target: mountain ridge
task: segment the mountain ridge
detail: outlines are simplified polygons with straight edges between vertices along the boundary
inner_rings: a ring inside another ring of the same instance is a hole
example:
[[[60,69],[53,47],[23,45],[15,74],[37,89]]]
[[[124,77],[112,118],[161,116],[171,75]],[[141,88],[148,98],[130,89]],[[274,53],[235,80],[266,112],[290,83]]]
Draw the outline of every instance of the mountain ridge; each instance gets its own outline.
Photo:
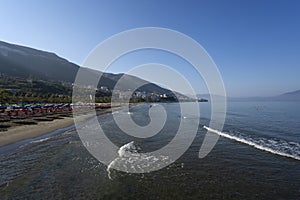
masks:
[[[65,59],[53,53],[15,44],[11,44],[6,42],[0,41],[0,73],[10,76],[15,76],[25,78],[29,78],[33,77],[37,79],[48,81],[62,81],[72,83],[74,83],[77,72],[81,68],[87,73],[89,77],[92,77],[101,75],[101,79],[98,84],[98,87],[104,86],[111,90],[113,89],[119,79],[122,77],[128,81],[120,88],[125,91],[130,87],[142,85],[141,89],[148,93],[168,93],[172,92],[153,83],[151,83],[137,77],[121,73],[119,74],[115,74],[102,72],[88,68],[84,68]]]
[[[278,95],[265,97],[256,96],[252,97],[226,97],[227,99],[227,101],[300,101],[300,90],[296,90],[294,91],[286,92]],[[197,94],[198,99],[199,98],[203,98],[210,99],[210,94]],[[217,95],[214,96],[218,99],[221,99],[221,97]]]

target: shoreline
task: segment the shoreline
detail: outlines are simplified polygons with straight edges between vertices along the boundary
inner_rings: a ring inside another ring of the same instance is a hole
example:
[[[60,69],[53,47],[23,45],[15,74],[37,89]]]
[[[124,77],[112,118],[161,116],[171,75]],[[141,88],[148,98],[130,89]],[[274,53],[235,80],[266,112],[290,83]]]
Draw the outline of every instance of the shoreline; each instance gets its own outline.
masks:
[[[23,140],[32,139],[48,134],[55,131],[59,129],[63,129],[75,124],[74,119],[72,112],[70,113],[65,113],[49,116],[48,117],[54,119],[50,120],[41,120],[47,118],[47,116],[35,117],[31,118],[15,120],[10,121],[14,126],[8,128],[4,131],[0,131],[0,147],[2,147],[23,141]],[[97,111],[102,111],[96,115],[99,115],[109,113],[112,111],[112,107],[107,107],[100,109],[95,110]],[[82,115],[78,116],[80,121],[84,121],[90,117],[89,112],[85,113],[82,113]],[[115,107],[119,110],[125,107],[121,106],[119,107]],[[132,106],[136,106],[141,104],[131,104]],[[24,123],[21,125],[16,125],[16,124]]]
[[[65,117],[62,119],[55,119],[52,121],[46,121],[38,122],[37,124],[33,125],[24,125],[12,127],[10,128],[6,131],[0,132],[0,147],[1,147],[15,143],[22,141],[22,140],[34,138],[50,133],[58,129],[60,129],[68,127],[75,123],[73,117]]]
[[[73,114],[71,113],[67,113],[60,115],[56,115],[51,121],[47,120],[40,120],[46,117],[45,116],[34,118],[36,119],[25,119],[25,123],[21,125],[17,125],[10,127],[5,131],[0,131],[0,147],[2,147],[23,141],[23,140],[32,139],[48,134],[57,130],[66,128],[71,126],[75,124]],[[86,112],[81,114],[78,116],[80,121],[86,120],[91,117],[90,113]],[[112,111],[111,108],[103,108],[95,111],[102,111],[96,115],[99,115],[109,113]],[[22,122],[22,120],[16,120],[11,123]],[[26,122],[32,123],[33,120],[35,124],[26,124]],[[51,118],[54,116],[47,116]],[[121,109],[122,107],[117,108]]]

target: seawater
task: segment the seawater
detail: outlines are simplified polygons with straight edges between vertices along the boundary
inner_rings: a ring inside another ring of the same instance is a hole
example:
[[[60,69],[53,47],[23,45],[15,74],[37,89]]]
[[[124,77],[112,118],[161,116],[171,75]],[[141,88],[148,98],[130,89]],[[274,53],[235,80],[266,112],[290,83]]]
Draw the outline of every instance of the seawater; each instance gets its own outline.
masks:
[[[167,156],[159,158],[147,156],[147,152],[153,151],[167,145],[175,135],[181,119],[194,124],[193,116],[181,116],[179,103],[163,104],[168,114],[167,121],[164,128],[155,136],[143,139],[130,136],[123,133],[117,126],[111,114],[98,115],[98,120],[109,139],[119,146],[118,157],[107,166],[98,161],[84,148],[74,127],[46,137],[7,147],[0,148],[0,199],[209,199],[271,199],[299,199],[300,193],[300,122],[300,107],[298,102],[229,102],[225,124],[223,130],[214,130],[209,127],[210,117],[210,103],[200,103],[201,117],[197,134],[191,146],[180,158],[170,165],[160,170],[149,173],[141,173],[133,174],[114,170],[112,166],[126,163],[125,167],[130,167],[130,162],[136,162],[142,166],[152,164],[156,165],[168,160]],[[210,153],[204,159],[199,159],[198,154],[205,135],[209,131],[220,136],[218,142]],[[149,104],[143,104],[130,108],[130,115],[137,124],[143,126],[147,125],[150,121],[148,114]],[[127,114],[127,111],[119,110],[116,114]]]

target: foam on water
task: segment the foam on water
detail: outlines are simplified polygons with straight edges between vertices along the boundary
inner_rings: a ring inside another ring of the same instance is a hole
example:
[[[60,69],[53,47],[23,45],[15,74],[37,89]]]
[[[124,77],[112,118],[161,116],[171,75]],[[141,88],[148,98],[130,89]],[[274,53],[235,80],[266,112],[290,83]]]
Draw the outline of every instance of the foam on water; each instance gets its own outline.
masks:
[[[134,154],[138,154],[137,149],[138,148],[134,145],[134,141],[132,141],[124,145],[119,148],[118,153],[119,157],[126,157],[130,156]]]
[[[50,139],[52,137],[46,137],[48,138],[44,138],[30,142],[31,143],[38,143],[46,141]]]
[[[140,173],[144,173],[150,169],[155,169],[163,163],[168,161],[170,157],[166,156],[156,156],[146,153],[139,153],[140,148],[135,145],[133,140],[130,142],[120,147],[118,151],[118,157],[115,159],[108,165],[107,170],[109,179],[113,180],[112,175],[112,169],[118,169],[125,172],[129,173],[130,172]]]
[[[227,133],[216,130],[206,126],[202,127],[209,131],[219,135],[226,138],[245,144],[246,144],[255,148],[261,150],[274,154],[282,156],[291,158],[296,160],[300,160],[300,144],[293,142],[289,142],[281,140],[279,141],[274,140],[270,139],[262,138],[255,139],[248,137],[232,135]]]

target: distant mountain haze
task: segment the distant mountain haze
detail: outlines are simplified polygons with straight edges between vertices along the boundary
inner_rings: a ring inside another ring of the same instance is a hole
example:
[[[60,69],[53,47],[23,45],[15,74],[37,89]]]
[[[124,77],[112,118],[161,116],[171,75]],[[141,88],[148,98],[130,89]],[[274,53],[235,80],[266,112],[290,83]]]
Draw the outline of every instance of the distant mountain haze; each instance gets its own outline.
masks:
[[[266,97],[226,97],[227,99],[227,101],[300,101],[300,90],[295,91],[289,92],[274,96]],[[210,99],[211,95],[209,94],[198,94],[197,97],[200,98]],[[216,95],[213,96],[217,99],[222,99],[220,96]]]
[[[296,90],[298,91],[289,92],[279,95],[275,97],[273,97],[274,99],[279,100],[295,101],[300,101],[300,90]]]

